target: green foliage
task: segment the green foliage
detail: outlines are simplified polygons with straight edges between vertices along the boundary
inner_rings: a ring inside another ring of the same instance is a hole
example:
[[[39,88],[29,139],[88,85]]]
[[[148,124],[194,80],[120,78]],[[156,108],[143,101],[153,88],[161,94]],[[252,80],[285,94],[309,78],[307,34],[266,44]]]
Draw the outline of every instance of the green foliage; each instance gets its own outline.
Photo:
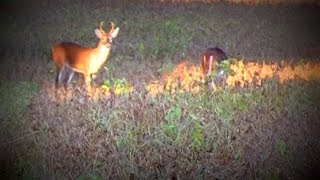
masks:
[[[201,150],[199,149],[203,146],[204,140],[203,131],[203,127],[199,124],[201,123],[196,122],[193,128],[192,133],[191,135],[193,144],[196,149]]]
[[[215,106],[214,107],[214,112],[217,116],[218,117],[224,120],[227,122],[231,120],[233,115],[235,106],[237,106],[238,105],[233,102],[232,97],[235,95],[230,91],[223,91],[225,92],[220,92],[216,94],[216,100],[218,104]]]
[[[164,134],[173,141],[175,141],[178,135],[178,129],[179,131],[178,127],[179,128],[177,124],[172,122],[168,122],[164,127]]]
[[[167,118],[168,122],[175,122],[179,120],[181,118],[182,112],[181,108],[177,106],[172,106],[174,107],[170,108],[167,114]]]
[[[218,64],[218,68],[221,70],[222,70],[227,74],[225,75],[229,75],[233,72],[232,71],[230,67],[230,65],[237,59],[226,59],[228,60],[223,60],[222,62]]]
[[[281,139],[277,139],[277,144],[276,142],[277,146],[277,149],[280,155],[280,157],[282,157],[283,158],[285,154],[285,153],[287,150],[287,146],[285,142],[286,141],[284,141]]]
[[[140,53],[142,56],[145,55],[145,46],[144,42],[140,42],[138,48],[139,55]]]
[[[112,89],[116,94],[126,94],[130,92],[131,91],[131,87],[128,82],[127,80],[123,79],[119,79],[113,78],[115,79],[108,80],[104,80],[103,84],[100,86],[104,89],[108,91]]]
[[[113,66],[111,66],[108,68],[104,67],[107,75],[105,80],[103,82],[101,86],[101,88],[106,89],[104,90],[109,91],[111,90],[117,94],[128,94],[131,90],[132,88],[127,80],[123,78],[121,79],[115,78],[113,77],[111,72],[115,69]]]
[[[164,130],[164,134],[172,140],[175,141],[178,135],[179,131],[179,126],[180,128],[179,121],[182,115],[182,111],[181,108],[177,106],[172,106],[167,113],[167,122],[164,126],[163,128]]]

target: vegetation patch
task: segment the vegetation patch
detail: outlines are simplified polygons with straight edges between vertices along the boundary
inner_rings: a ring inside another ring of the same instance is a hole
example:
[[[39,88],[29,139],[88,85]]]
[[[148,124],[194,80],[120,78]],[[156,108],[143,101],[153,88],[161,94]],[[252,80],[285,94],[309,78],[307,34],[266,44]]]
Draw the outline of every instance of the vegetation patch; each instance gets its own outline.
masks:
[[[17,117],[21,117],[22,115],[25,111],[27,106],[32,102],[32,98],[37,94],[39,90],[39,86],[36,82],[28,81],[19,81],[15,82],[3,81],[5,82],[1,82],[0,91],[0,97],[1,105],[0,103],[1,113],[1,119],[4,119],[5,117],[9,118],[13,116]]]

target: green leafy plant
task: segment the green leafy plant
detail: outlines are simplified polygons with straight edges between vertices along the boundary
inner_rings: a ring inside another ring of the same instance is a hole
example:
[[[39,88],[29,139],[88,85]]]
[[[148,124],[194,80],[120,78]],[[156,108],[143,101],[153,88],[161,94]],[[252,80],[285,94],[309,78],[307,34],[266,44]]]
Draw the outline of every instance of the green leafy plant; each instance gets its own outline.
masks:
[[[201,123],[196,122],[193,128],[192,133],[191,135],[193,144],[196,149],[200,150],[200,149],[202,146],[204,142],[203,129],[203,127],[199,124]]]
[[[101,87],[107,91],[112,90],[117,94],[125,94],[129,93],[132,89],[132,88],[128,82],[124,79],[115,79],[115,78],[110,80],[106,80],[102,83]]]
[[[230,66],[234,60],[232,59],[228,59],[224,60],[218,64],[218,68],[219,70],[223,70],[226,75],[230,75],[232,72],[231,68],[230,67]]]
[[[106,89],[104,90],[108,91],[112,90],[115,94],[126,94],[132,91],[132,87],[129,83],[128,81],[123,78],[121,79],[115,78],[113,77],[111,72],[115,69],[114,68],[113,66],[108,67],[110,68],[104,67],[104,68],[106,72],[107,76],[105,77],[107,77],[103,82],[101,86],[101,88]]]
[[[168,137],[174,141],[177,138],[179,129],[178,120],[180,120],[181,116],[182,116],[182,112],[181,108],[177,106],[172,106],[174,107],[170,108],[167,114],[167,121],[168,121],[166,125],[164,125],[164,134]]]
[[[182,112],[181,108],[177,106],[172,106],[174,107],[170,108],[167,114],[167,119],[169,122],[173,122],[177,121],[181,118]]]

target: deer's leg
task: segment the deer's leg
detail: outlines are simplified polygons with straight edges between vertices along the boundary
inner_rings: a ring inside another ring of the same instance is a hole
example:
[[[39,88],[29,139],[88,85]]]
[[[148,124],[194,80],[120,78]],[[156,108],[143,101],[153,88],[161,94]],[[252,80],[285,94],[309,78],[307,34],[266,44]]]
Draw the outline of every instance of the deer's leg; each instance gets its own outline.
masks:
[[[91,81],[91,75],[85,74],[84,76],[85,80],[85,84],[86,86],[87,92],[91,93],[92,92]]]
[[[80,72],[78,78],[77,82],[77,86],[82,87],[83,85],[83,81],[85,81],[84,75],[81,73]]]
[[[209,69],[207,75],[208,77],[211,73],[212,67],[213,56],[210,56],[209,61]]]
[[[71,71],[72,72],[67,72],[67,76],[65,77],[67,77],[65,83],[65,89],[67,89],[68,85],[72,79],[74,74],[74,71],[70,69],[67,69]]]
[[[201,65],[202,63],[202,70],[204,75],[207,74],[207,68],[208,68],[207,64],[207,60],[205,55],[204,54],[202,61]]]
[[[56,68],[57,72],[56,73],[55,83],[55,87],[57,90],[60,86],[60,84],[62,76],[62,68],[64,67],[58,66]]]
[[[55,88],[58,89],[59,85],[59,79],[60,73],[60,69],[57,68],[56,76],[55,81]]]
[[[68,85],[70,82],[73,76],[74,71],[70,68],[68,66],[64,65],[61,70],[60,73],[59,82],[61,81],[62,75],[63,73],[64,75],[64,77],[62,81],[64,88],[67,89]]]

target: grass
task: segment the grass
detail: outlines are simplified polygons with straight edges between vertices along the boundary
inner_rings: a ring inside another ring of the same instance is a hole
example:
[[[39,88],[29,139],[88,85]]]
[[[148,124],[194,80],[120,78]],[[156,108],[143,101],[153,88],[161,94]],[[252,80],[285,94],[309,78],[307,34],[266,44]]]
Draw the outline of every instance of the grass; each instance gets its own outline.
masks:
[[[17,115],[17,117],[21,117],[21,113],[22,115],[26,110],[27,106],[31,104],[32,100],[32,99],[37,93],[39,88],[37,83],[33,82],[23,81],[11,82],[5,81],[1,83],[0,92],[1,107],[1,112],[3,113],[0,118],[4,120],[10,120],[13,116]]]
[[[34,177],[43,176],[47,177],[84,178],[128,177],[132,174],[138,178],[170,178],[174,172],[176,176],[185,177],[239,177],[246,176],[245,169],[240,166],[247,161],[248,152],[263,156],[268,156],[269,150],[263,153],[255,151],[268,149],[271,134],[278,133],[275,129],[263,129],[271,125],[293,120],[290,112],[294,112],[298,116],[296,121],[310,121],[310,114],[315,114],[318,107],[313,108],[315,101],[302,100],[308,98],[309,93],[319,88],[319,83],[315,82],[309,84],[292,82],[286,87],[279,87],[278,93],[286,96],[274,95],[273,91],[268,90],[268,85],[259,89],[236,90],[228,89],[216,93],[182,94],[175,97],[167,96],[161,96],[156,99],[139,95],[117,96],[112,99],[101,99],[94,102],[88,102],[83,106],[77,103],[73,99],[58,103],[54,101],[43,103],[43,100],[46,96],[42,90],[33,103],[46,105],[46,109],[38,107],[30,109],[28,113],[35,114],[33,128],[36,128],[38,133],[33,135],[35,139],[31,150],[20,154],[15,163],[15,168],[21,169],[23,177]],[[276,150],[279,154],[279,159],[267,158],[266,161],[286,161],[289,149],[284,137],[275,138],[276,144]],[[224,168],[229,169],[227,174],[221,174]],[[258,149],[248,151],[251,147],[256,145]],[[285,109],[289,112],[288,117],[283,114]],[[210,170],[218,168],[214,173]],[[278,102],[276,107],[272,102]],[[317,97],[314,93],[309,96]],[[299,108],[294,104],[299,103]],[[32,128],[29,124],[25,127]],[[35,113],[41,109],[41,113]],[[47,154],[39,158],[43,153]],[[27,115],[26,120],[30,119]],[[53,108],[54,112],[50,112]]]
[[[44,3],[42,8],[25,16],[12,16],[13,24],[8,25],[8,37],[3,38],[20,48],[6,50],[2,58],[0,91],[1,129],[0,148],[5,156],[4,175],[8,178],[91,179],[167,179],[171,178],[188,179],[195,178],[212,179],[284,179],[303,177],[319,157],[318,129],[320,90],[319,80],[306,81],[296,80],[279,84],[275,78],[268,79],[260,88],[230,88],[226,87],[214,92],[202,87],[198,93],[178,93],[172,96],[169,92],[153,97],[147,94],[146,85],[152,81],[161,81],[161,75],[168,73],[183,59],[198,64],[200,54],[205,47],[217,45],[226,50],[231,57],[243,56],[245,60],[256,59],[269,60],[267,55],[283,60],[285,56],[277,54],[278,48],[299,49],[299,43],[292,43],[288,35],[279,40],[278,36],[279,32],[286,33],[288,29],[281,29],[283,23],[288,22],[289,30],[301,24],[291,23],[300,18],[289,13],[289,17],[281,16],[270,30],[268,23],[278,9],[285,13],[297,9],[264,6],[256,7],[218,3],[213,5],[203,4],[179,5],[153,4],[138,4],[132,3],[130,8],[122,8],[114,9],[96,2],[85,8],[83,4],[63,3],[67,4]],[[104,20],[106,30],[111,20],[120,28],[119,36],[114,41],[111,54],[104,70],[101,70],[94,83],[97,90],[113,89],[116,93],[106,94],[98,92],[94,98],[88,100],[74,84],[69,96],[60,99],[55,97],[50,49],[53,44],[62,40],[75,42],[88,46],[94,46],[96,42],[93,32],[100,20]],[[292,41],[300,42],[300,37],[305,37],[304,31]],[[305,40],[311,43],[317,43],[315,38]],[[262,30],[251,31],[258,25]],[[266,53],[271,46],[273,53]],[[235,12],[232,16],[225,12]],[[259,25],[261,16],[264,21]],[[265,37],[261,41],[258,37]],[[282,44],[288,40],[289,44]]]

